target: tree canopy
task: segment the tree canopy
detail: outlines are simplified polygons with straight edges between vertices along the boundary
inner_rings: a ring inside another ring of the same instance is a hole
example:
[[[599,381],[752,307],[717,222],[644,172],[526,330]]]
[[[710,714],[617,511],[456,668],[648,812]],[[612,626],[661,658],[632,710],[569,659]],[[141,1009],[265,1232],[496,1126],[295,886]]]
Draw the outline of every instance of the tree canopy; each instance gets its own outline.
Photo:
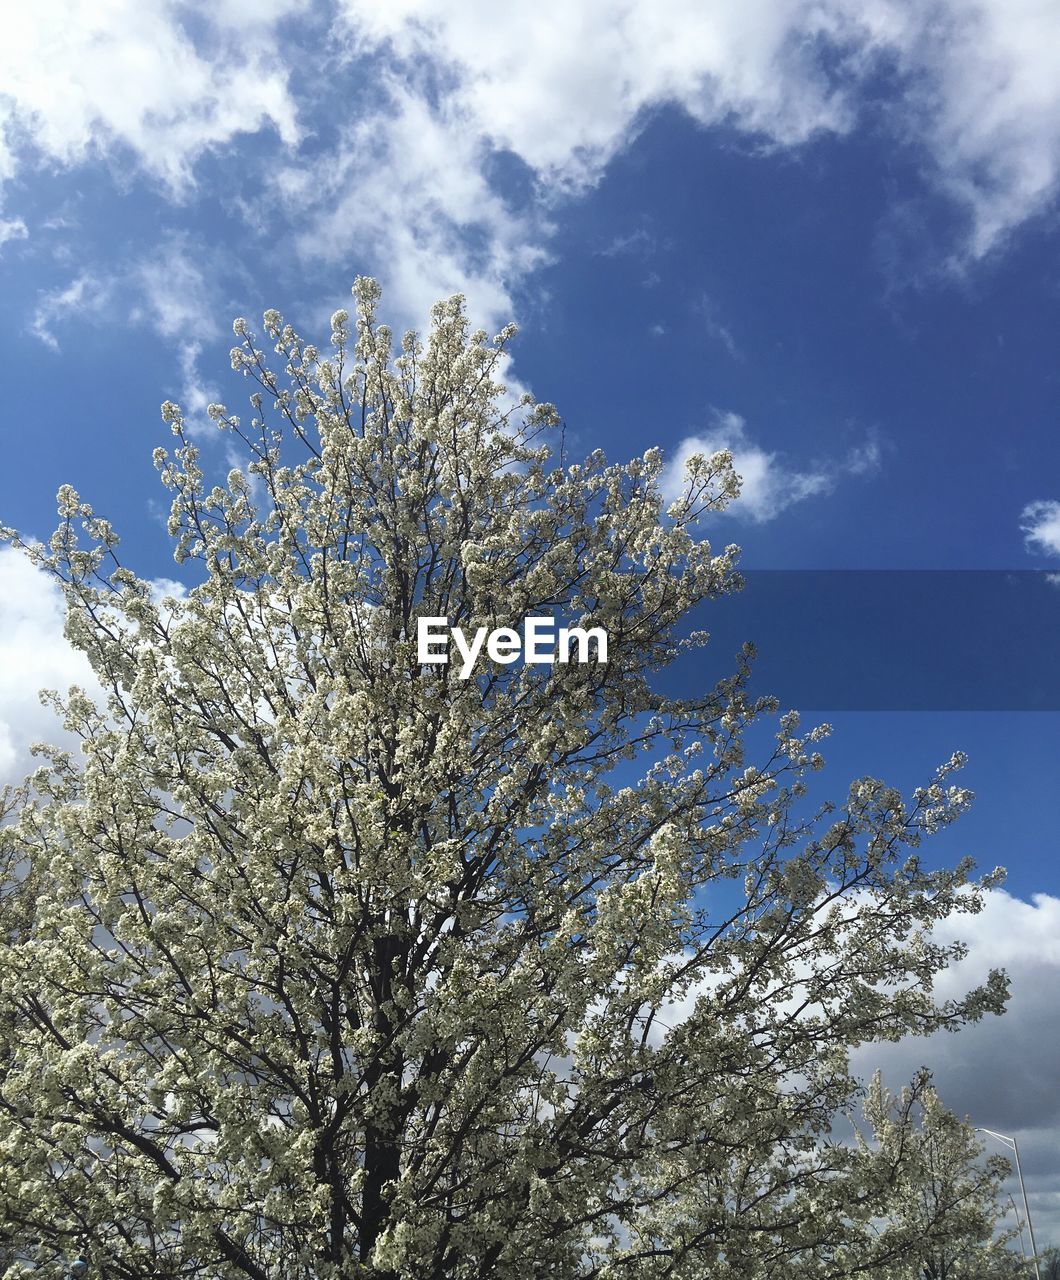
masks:
[[[282,365],[278,373],[243,320],[231,364],[256,385],[248,421],[215,404],[208,413],[244,459],[216,486],[177,405],[162,406],[177,442],[154,456],[171,501],[177,560],[199,569],[196,586],[163,601],[119,559],[116,532],[69,486],[59,492],[60,527],[46,547],[6,534],[63,584],[69,640],[89,657],[106,698],[75,690],[54,700],[80,752],[50,749],[35,774],[3,797],[0,957],[0,1214],[11,1275],[81,1253],[108,1280],[195,1276],[260,1280],[479,1280],[850,1276],[910,1262],[912,1233],[878,1229],[914,1170],[903,1143],[847,1141],[832,1127],[862,1096],[848,1059],[857,1045],[958,1026],[1004,1005],[1001,974],[956,1002],[935,1000],[932,979],[962,951],[932,928],[983,901],[969,862],[933,870],[918,855],[920,841],[966,808],[956,755],[908,799],[875,778],[857,779],[839,804],[810,804],[824,728],[803,731],[794,712],[777,718],[771,751],[750,764],[747,732],[778,706],[748,693],[748,659],[713,687],[675,698],[657,691],[657,674],[707,637],[682,629],[691,610],[738,587],[737,548],[712,549],[699,524],[740,492],[730,453],[691,459],[683,496],[665,502],[658,449],[618,466],[597,453],[573,465],[549,446],[557,413],[499,386],[513,332],[472,333],[459,297],[435,306],[427,338],[395,341],[377,317],[378,288],[358,280],[355,319],[337,311],[326,356],[268,311],[263,328]],[[550,665],[479,658],[472,675],[418,658],[418,619],[443,618],[455,627],[517,628],[534,615],[607,630],[608,659]]]

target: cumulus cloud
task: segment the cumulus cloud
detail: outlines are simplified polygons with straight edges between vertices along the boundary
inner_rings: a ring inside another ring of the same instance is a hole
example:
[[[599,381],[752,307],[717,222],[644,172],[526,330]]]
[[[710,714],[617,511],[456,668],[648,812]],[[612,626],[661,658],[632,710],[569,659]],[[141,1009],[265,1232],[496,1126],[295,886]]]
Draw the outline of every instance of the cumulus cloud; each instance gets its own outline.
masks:
[[[1060,1240],[1060,1174],[1056,1173],[1054,1153],[1060,1143],[1060,1094],[1057,1090],[1056,1046],[1060,1043],[1060,1008],[1055,995],[1060,986],[1060,898],[1038,893],[1026,902],[999,889],[987,892],[983,912],[937,928],[938,936],[957,936],[968,945],[968,956],[941,975],[935,987],[940,998],[958,997],[984,979],[991,968],[1005,968],[1011,980],[1011,996],[1006,1013],[951,1033],[862,1048],[853,1056],[856,1073],[867,1078],[878,1066],[892,1086],[908,1079],[921,1064],[929,1067],[946,1105],[959,1114],[969,1116],[973,1123],[1017,1138],[1039,1244]]]
[[[436,0],[400,0],[387,6],[344,0],[343,11],[357,48],[388,52],[407,69],[431,62],[445,74],[447,109],[493,148],[520,156],[549,190],[571,192],[596,182],[610,158],[627,145],[654,106],[675,103],[704,125],[726,122],[772,146],[795,146],[822,131],[846,133],[871,109],[865,87],[879,70],[897,72],[903,98],[883,122],[923,154],[936,189],[948,194],[966,213],[969,229],[963,252],[981,257],[1021,221],[1041,210],[1055,194],[1060,174],[1060,42],[1055,41],[1055,12],[1044,0],[931,0],[923,5],[904,0],[732,0],[708,6],[681,0],[660,5],[620,4],[613,0],[544,0],[531,11],[509,5],[482,22],[473,9]]]
[[[721,5],[716,22],[687,3],[676,14],[596,0],[574,5],[549,2],[533,11],[507,7],[483,22],[471,9],[428,1],[377,6],[350,0],[342,6],[352,58],[372,58],[377,107],[343,128],[339,148],[313,163],[291,160],[271,180],[289,212],[306,222],[299,246],[307,256],[342,261],[356,249],[377,267],[389,299],[403,323],[419,322],[430,302],[455,291],[466,293],[474,321],[494,330],[514,316],[519,285],[549,258],[549,238],[560,201],[595,184],[608,160],[633,137],[644,110],[657,102],[678,101],[704,122],[727,117],[780,143],[799,143],[819,128],[846,128],[851,115],[815,65],[802,34],[789,29],[783,6],[759,0],[752,15],[735,16]],[[502,155],[518,157],[532,180],[518,207],[499,193],[491,166]],[[613,251],[642,248],[643,236]]]
[[[1041,500],[1030,503],[1023,509],[1021,526],[1028,548],[1054,555],[1060,555],[1060,502],[1053,500]]]
[[[664,470],[662,484],[664,496],[672,502],[683,492],[686,462],[695,454],[709,455],[724,449],[732,451],[735,470],[741,480],[741,494],[725,513],[746,518],[756,523],[767,522],[795,503],[830,492],[843,476],[863,474],[879,464],[879,448],[872,440],[858,446],[842,459],[800,470],[788,464],[780,453],[763,448],[750,438],[743,417],[733,412],[719,412],[709,429],[681,440]]]
[[[274,23],[302,5],[293,0],[265,4],[256,18],[253,5],[230,2],[217,6],[193,5],[194,19],[209,29],[209,53],[197,47],[184,24],[181,5],[169,0],[147,6],[134,0],[105,0],[88,6],[75,0],[56,0],[48,5],[15,5],[5,14],[4,38],[0,46],[0,178],[15,174],[27,151],[51,163],[74,165],[94,154],[132,155],[139,165],[177,192],[190,184],[194,163],[207,149],[227,143],[237,135],[270,126],[292,145],[299,136],[295,109],[275,41]]]
[[[23,552],[8,545],[0,546],[0,786],[21,780],[36,764],[29,748],[37,741],[74,746],[50,707],[42,705],[38,691],[51,688],[65,694],[71,685],[78,685],[100,702],[105,697],[86,657],[68,643],[63,633],[67,608],[57,581],[31,563]],[[161,577],[147,581],[153,600],[160,606],[166,597],[181,601],[187,598],[187,586],[178,580]]]
[[[1060,42],[1056,37],[1056,8],[1047,0],[981,0],[972,4],[951,0],[938,6],[942,20],[935,36],[919,48],[908,38],[902,49],[903,64],[920,74],[920,86],[910,105],[922,103],[928,112],[925,137],[940,183],[968,210],[971,220],[969,247],[973,256],[982,256],[1024,220],[1045,208],[1055,196],[1060,172]]]
[[[545,0],[531,11],[508,5],[483,22],[475,10],[440,0],[400,0],[382,7],[363,0],[340,0],[349,76],[371,75],[372,91],[337,129],[338,141],[315,158],[292,155],[274,167],[267,182],[291,218],[302,224],[298,245],[305,256],[339,263],[356,254],[378,272],[402,323],[418,322],[432,300],[458,290],[466,293],[475,319],[494,329],[514,315],[519,288],[529,274],[549,260],[550,234],[565,200],[589,189],[660,105],[676,105],[704,126],[724,124],[745,133],[761,150],[796,147],[823,133],[844,134],[863,123],[888,130],[913,151],[933,190],[955,202],[967,231],[940,265],[955,266],[984,255],[1055,196],[1060,173],[1060,69],[1049,17],[1039,0],[930,1],[922,6],[907,0],[726,0],[709,6],[678,0],[661,5]],[[523,167],[519,196],[504,197],[496,180],[496,161],[514,157]],[[880,72],[890,73],[901,94],[881,110],[869,86]],[[644,231],[618,238],[604,251],[644,250],[650,237]],[[736,340],[716,318],[712,336],[733,354]]]
[[[436,0],[404,0],[386,7],[350,0],[344,5],[351,31],[362,47],[385,45],[408,63],[429,57],[456,77],[451,101],[497,147],[514,152],[550,183],[572,190],[594,182],[609,159],[631,138],[646,107],[675,101],[706,124],[729,116],[742,127],[787,144],[801,142],[819,128],[846,128],[852,120],[851,107],[816,60],[812,36],[825,34],[810,5],[768,0],[702,6],[686,0],[660,5],[628,5],[609,0],[585,0],[577,5],[547,0],[532,10],[510,5],[483,22],[473,9]]]
[[[52,710],[40,704],[38,691],[44,687],[65,691],[73,683],[98,693],[98,685],[85,657],[71,648],[62,635],[66,609],[58,586],[17,550],[3,545],[0,549],[0,785],[18,781],[35,765],[29,749],[35,741],[58,742],[62,737],[61,727]]]
[[[1057,1090],[1056,1046],[1060,1043],[1060,1008],[1055,995],[1060,986],[1060,897],[1037,893],[1027,902],[1000,889],[984,890],[982,912],[955,916],[934,926],[933,935],[946,944],[958,939],[967,947],[966,954],[935,978],[934,993],[937,1001],[958,1000],[986,980],[991,970],[1003,969],[1010,979],[1010,996],[1005,1013],[951,1031],[863,1045],[850,1055],[853,1076],[866,1083],[878,1069],[889,1087],[898,1089],[926,1066],[946,1106],[975,1125],[1017,1139],[1039,1246],[1060,1241],[1060,1171],[1056,1170],[1055,1152],[1060,1144],[1060,1094]],[[670,1006],[664,1024],[674,1026],[691,1011],[698,988]],[[1010,1156],[1005,1147],[988,1139],[988,1149]],[[1013,1178],[1011,1189],[1018,1198],[1018,1185]]]

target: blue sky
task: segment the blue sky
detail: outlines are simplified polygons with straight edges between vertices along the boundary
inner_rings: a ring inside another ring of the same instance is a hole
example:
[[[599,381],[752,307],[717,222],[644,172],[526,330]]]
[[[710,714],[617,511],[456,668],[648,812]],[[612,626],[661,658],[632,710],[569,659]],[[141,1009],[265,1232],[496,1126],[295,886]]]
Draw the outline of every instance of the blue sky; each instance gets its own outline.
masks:
[[[748,570],[937,571],[944,605],[935,619],[897,595],[878,629],[864,703],[812,707],[835,725],[826,777],[834,794],[861,772],[913,787],[956,748],[966,749],[977,807],[936,850],[1009,866],[1008,894],[994,894],[968,964],[1007,963],[1017,992],[1005,1023],[970,1033],[958,1072],[951,1050],[936,1049],[941,1085],[981,1123],[1019,1133],[1045,1232],[1060,1242],[1060,1109],[1048,1047],[1060,1042],[1060,1008],[1040,1000],[1042,965],[1055,991],[1060,965],[1060,865],[1054,801],[1060,730],[1048,572],[1060,572],[1060,436],[1056,425],[1060,304],[1060,13],[1055,0],[723,0],[714,5],[546,1],[530,10],[428,0],[135,5],[52,3],[8,14],[0,60],[0,306],[4,327],[0,522],[41,537],[52,530],[55,489],[68,480],[123,532],[128,560],[144,576],[175,577],[150,449],[166,440],[157,405],[177,398],[200,420],[209,400],[241,400],[227,365],[231,318],[273,307],[320,339],[357,273],[377,275],[394,325],[421,325],[435,298],[461,290],[483,326],[520,323],[511,378],[559,407],[572,454],[602,447],[616,460],[660,445],[675,468],[695,446],[732,447],[746,483],[741,501],[704,531],[714,541],[740,543]],[[46,588],[3,552],[0,556],[0,773],[19,773],[29,740],[47,732],[31,689],[77,676]],[[727,643],[745,625],[785,698],[797,703],[821,668],[858,675],[857,606],[832,599],[807,610],[822,656],[751,574],[744,612],[716,622]],[[1003,576],[959,579],[953,573],[1038,571],[1018,609],[1005,603]],[[1019,1088],[1002,1106],[989,1083],[1002,1043]],[[896,1072],[927,1059],[928,1045],[888,1058]],[[777,662],[801,635],[802,664]],[[224,443],[210,436],[203,446],[224,467]]]

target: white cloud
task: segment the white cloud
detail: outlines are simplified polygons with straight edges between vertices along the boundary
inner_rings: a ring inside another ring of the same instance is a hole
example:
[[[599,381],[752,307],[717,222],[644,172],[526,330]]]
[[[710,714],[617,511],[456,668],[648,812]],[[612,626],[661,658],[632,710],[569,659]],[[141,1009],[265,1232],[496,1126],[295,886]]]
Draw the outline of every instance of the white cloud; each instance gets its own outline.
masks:
[[[295,112],[271,23],[303,6],[295,0],[264,5],[265,24],[253,18],[254,6],[229,1],[218,8],[180,5],[171,0],[146,5],[136,0],[101,0],[88,6],[78,0],[51,0],[50,4],[7,6],[0,52],[0,178],[15,174],[28,149],[52,164],[74,165],[93,155],[133,155],[140,166],[178,192],[190,184],[193,164],[208,149],[270,125],[289,144],[299,138]],[[197,49],[184,24],[186,15],[208,28],[209,53]]]
[[[796,146],[820,131],[847,132],[866,111],[864,88],[871,75],[885,68],[897,71],[902,100],[888,105],[885,123],[925,154],[936,186],[959,202],[971,221],[964,251],[978,258],[1054,196],[1060,174],[1060,42],[1055,39],[1055,6],[1047,0],[804,0],[729,0],[707,6],[686,0],[653,5],[604,0],[545,0],[531,9],[503,6],[484,23],[475,8],[439,0],[398,0],[382,7],[364,0],[344,0],[346,20],[358,49],[389,50],[411,76],[429,62],[442,69],[446,85],[445,108],[489,146],[518,154],[548,191],[575,191],[596,182],[608,160],[629,142],[653,106],[676,103],[704,125],[725,121],[771,145]]]
[[[58,586],[16,549],[0,545],[0,784],[18,781],[35,765],[28,749],[35,740],[58,742],[64,735],[52,710],[41,705],[37,692],[43,688],[54,688],[64,692],[72,683],[97,692],[98,686],[86,658],[71,648],[63,636],[65,606]]]
[[[739,0],[630,3],[626,0],[543,0],[533,7],[500,6],[484,22],[476,7],[439,0],[339,0],[338,43],[329,45],[307,0],[225,0],[221,3],[56,0],[11,10],[0,47],[0,181],[27,166],[75,166],[90,160],[151,173],[178,196],[189,193],[201,155],[251,133],[274,130],[286,148],[264,176],[250,159],[255,182],[279,195],[301,227],[302,252],[337,264],[355,259],[380,275],[400,321],[421,323],[427,304],[454,291],[466,292],[473,317],[493,329],[512,317],[519,285],[547,260],[551,226],[562,198],[589,188],[659,106],[676,105],[704,125],[728,124],[763,149],[798,146],[820,132],[846,133],[868,118],[919,152],[923,171],[967,213],[968,233],[949,263],[983,255],[1055,197],[1060,171],[1060,50],[1052,0]],[[294,152],[302,135],[298,111],[310,121],[320,109],[338,126],[339,139],[307,157]],[[494,165],[504,152],[526,166],[517,205],[499,196]],[[262,201],[237,182],[226,196],[260,221]],[[327,68],[295,101],[306,56]],[[882,69],[899,90],[882,101],[866,88]],[[346,95],[346,77],[371,87],[363,95]],[[713,335],[725,347],[736,346],[724,324]]]
[[[1021,518],[1021,526],[1028,548],[1054,555],[1060,555],[1060,502],[1053,500],[1039,500],[1031,503],[1024,507]]]
[[[685,465],[690,456],[700,453],[708,455],[724,449],[732,450],[735,470],[742,482],[740,496],[726,511],[761,524],[772,519],[793,504],[831,491],[843,476],[862,474],[879,464],[879,448],[872,440],[855,448],[844,459],[799,470],[788,465],[779,453],[762,448],[749,438],[743,417],[731,412],[718,412],[709,430],[681,440],[665,469],[662,478],[663,493],[669,501],[675,500],[683,490]]]
[[[41,705],[39,690],[52,688],[63,694],[76,683],[102,706],[105,697],[86,657],[67,642],[64,635],[66,604],[57,581],[31,563],[22,551],[4,544],[0,548],[0,786],[19,781],[36,765],[29,748],[37,740],[76,749],[77,740],[66,734],[51,708]],[[162,577],[148,581],[153,601],[160,606],[165,596],[181,601],[187,598],[187,586],[176,580]]]
[[[349,26],[363,47],[385,43],[407,62],[431,58],[456,74],[453,102],[498,147],[513,151],[550,183],[571,189],[595,181],[609,158],[629,140],[645,107],[675,101],[704,123],[731,116],[744,128],[787,144],[802,141],[816,129],[845,127],[851,120],[850,108],[815,61],[811,38],[821,28],[809,5],[785,0],[754,0],[705,6],[686,0],[657,5],[618,3],[614,0],[544,0],[532,8],[505,6],[484,23],[476,9],[439,0],[405,0],[384,6],[345,0]]]
[[[149,585],[152,599],[155,604],[160,606],[166,598],[171,598],[178,602],[184,602],[188,597],[188,589],[185,584],[177,580],[164,577],[159,577],[149,581]]]
[[[192,438],[218,434],[216,426],[208,417],[206,411],[210,404],[223,402],[223,397],[217,385],[204,378],[199,366],[204,346],[200,342],[191,341],[180,344],[177,353],[181,374],[180,403],[185,415],[185,424]]]
[[[783,144],[803,141],[817,128],[846,128],[851,114],[814,64],[802,32],[791,31],[787,3],[759,0],[747,12],[723,6],[707,16],[691,2],[675,11],[596,0],[571,5],[551,0],[531,11],[510,5],[492,13],[487,23],[472,9],[435,0],[379,6],[348,0],[343,7],[353,50],[387,58],[390,71],[374,73],[377,93],[388,95],[380,109],[348,127],[337,155],[331,153],[309,168],[291,163],[274,180],[275,188],[309,227],[300,242],[304,253],[340,261],[357,251],[380,278],[403,323],[420,323],[429,303],[454,291],[466,292],[474,321],[495,329],[515,315],[514,292],[529,272],[548,261],[548,240],[557,198],[579,192],[598,180],[607,161],[630,140],[646,107],[675,99],[704,122],[728,117]],[[533,190],[518,212],[498,196],[489,164],[501,151],[516,155],[531,171]],[[421,87],[432,63],[443,88],[436,94]],[[642,248],[645,235],[614,245],[614,251]]]
[[[352,61],[343,68],[317,25],[289,21],[308,10],[307,0],[225,0],[221,3],[56,0],[10,11],[0,46],[0,180],[27,165],[72,166],[91,160],[147,171],[179,196],[191,190],[197,159],[243,135],[272,129],[288,149],[268,178],[304,222],[303,251],[341,262],[355,252],[383,276],[391,305],[418,322],[429,302],[459,289],[468,294],[472,312],[491,328],[512,317],[514,293],[525,276],[544,262],[558,198],[591,187],[659,105],[677,105],[703,125],[731,124],[764,148],[798,146],[820,132],[844,133],[881,110],[877,124],[921,152],[924,172],[967,213],[968,235],[950,261],[983,255],[1054,198],[1060,173],[1060,49],[1052,0],[737,0],[630,3],[626,0],[544,0],[532,7],[500,6],[484,22],[476,7],[439,0],[340,0],[338,33]],[[296,157],[300,108],[308,120],[319,107],[339,122],[340,141],[317,158]],[[492,165],[506,151],[527,166],[526,197],[517,211],[498,195]],[[292,78],[308,51],[328,64],[326,85],[314,82],[297,103]],[[344,123],[346,75],[370,82],[369,108]],[[865,88],[881,69],[901,88],[882,103]],[[234,187],[230,200],[250,209],[245,193]],[[15,218],[1,225],[17,236],[22,223]]]
[[[309,166],[291,164],[278,172],[273,181],[274,191],[308,227],[299,238],[299,248],[306,257],[341,262],[356,253],[359,260],[370,263],[386,289],[388,313],[405,325],[420,327],[431,303],[457,292],[466,294],[473,322],[495,331],[514,317],[511,285],[548,258],[540,242],[547,229],[540,216],[514,212],[492,188],[485,171],[489,149],[477,123],[449,104],[436,109],[405,85],[381,75],[376,87],[385,104],[379,114],[355,121],[346,130],[338,151]]]
[[[1043,209],[1055,197],[1060,171],[1060,41],[1057,37],[1058,12],[1052,0],[981,0],[977,3],[951,0],[941,7],[945,26],[918,51],[912,43],[903,50],[906,64],[924,71],[926,86],[918,96],[930,112],[926,139],[943,185],[971,212],[972,226],[969,247],[973,256],[982,256],[1023,220]]]

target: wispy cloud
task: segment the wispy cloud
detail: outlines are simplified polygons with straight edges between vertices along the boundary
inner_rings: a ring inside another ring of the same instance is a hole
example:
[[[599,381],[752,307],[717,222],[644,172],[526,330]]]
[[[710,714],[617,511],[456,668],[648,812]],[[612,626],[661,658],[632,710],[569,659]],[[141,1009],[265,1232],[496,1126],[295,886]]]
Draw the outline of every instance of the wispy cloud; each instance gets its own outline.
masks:
[[[855,476],[867,474],[878,470],[882,463],[883,451],[875,433],[871,433],[863,441],[850,449],[840,463],[839,468],[842,473]]]
[[[0,249],[10,241],[25,239],[28,237],[28,229],[24,220],[20,218],[8,219],[0,218]]]
[[[204,259],[211,256],[184,236],[169,235],[158,249],[135,263],[129,273],[130,281],[143,298],[133,315],[135,321],[145,321],[159,334],[168,339],[196,336],[217,336],[219,329],[214,310],[218,301],[215,289],[208,281],[202,266]]]
[[[55,353],[61,349],[55,330],[58,326],[75,321],[87,314],[98,314],[111,299],[112,283],[99,278],[91,273],[86,272],[78,275],[68,285],[55,289],[42,291],[38,296],[37,303],[30,325],[31,332]]]
[[[639,228],[626,234],[615,236],[602,247],[595,251],[598,256],[613,257],[636,254],[642,256],[647,256],[654,252],[656,248],[655,238],[644,228]]]
[[[696,302],[694,310],[703,323],[708,337],[722,347],[732,359],[741,360],[743,356],[729,327],[723,322],[716,302],[704,292]]]
[[[214,429],[205,415],[207,406],[222,399],[220,390],[201,375],[200,365],[205,343],[220,336],[218,317],[221,305],[216,287],[207,277],[202,264],[216,256],[182,236],[170,234],[159,251],[137,262],[129,273],[129,283],[140,298],[132,313],[133,320],[146,323],[175,349],[182,378],[180,399],[192,434],[213,433]]]
[[[305,226],[297,241],[304,257],[330,262],[346,261],[355,252],[378,267],[391,312],[402,323],[419,325],[430,304],[458,291],[466,294],[473,321],[495,330],[514,317],[513,289],[528,273],[546,261],[547,220],[539,209],[515,210],[492,186],[486,171],[490,147],[479,123],[451,102],[433,105],[405,84],[380,74],[377,80],[378,111],[349,124],[336,151],[308,164],[292,163],[277,170],[271,185],[295,222]]]
[[[32,333],[54,352],[60,352],[62,328],[89,315],[111,310],[128,324],[151,329],[174,353],[181,378],[180,399],[193,434],[211,431],[204,413],[208,404],[222,399],[216,387],[204,378],[198,366],[206,344],[221,336],[218,318],[224,302],[203,264],[216,264],[217,255],[183,235],[167,234],[153,251],[105,277],[84,271],[64,286],[40,292],[30,326]]]

